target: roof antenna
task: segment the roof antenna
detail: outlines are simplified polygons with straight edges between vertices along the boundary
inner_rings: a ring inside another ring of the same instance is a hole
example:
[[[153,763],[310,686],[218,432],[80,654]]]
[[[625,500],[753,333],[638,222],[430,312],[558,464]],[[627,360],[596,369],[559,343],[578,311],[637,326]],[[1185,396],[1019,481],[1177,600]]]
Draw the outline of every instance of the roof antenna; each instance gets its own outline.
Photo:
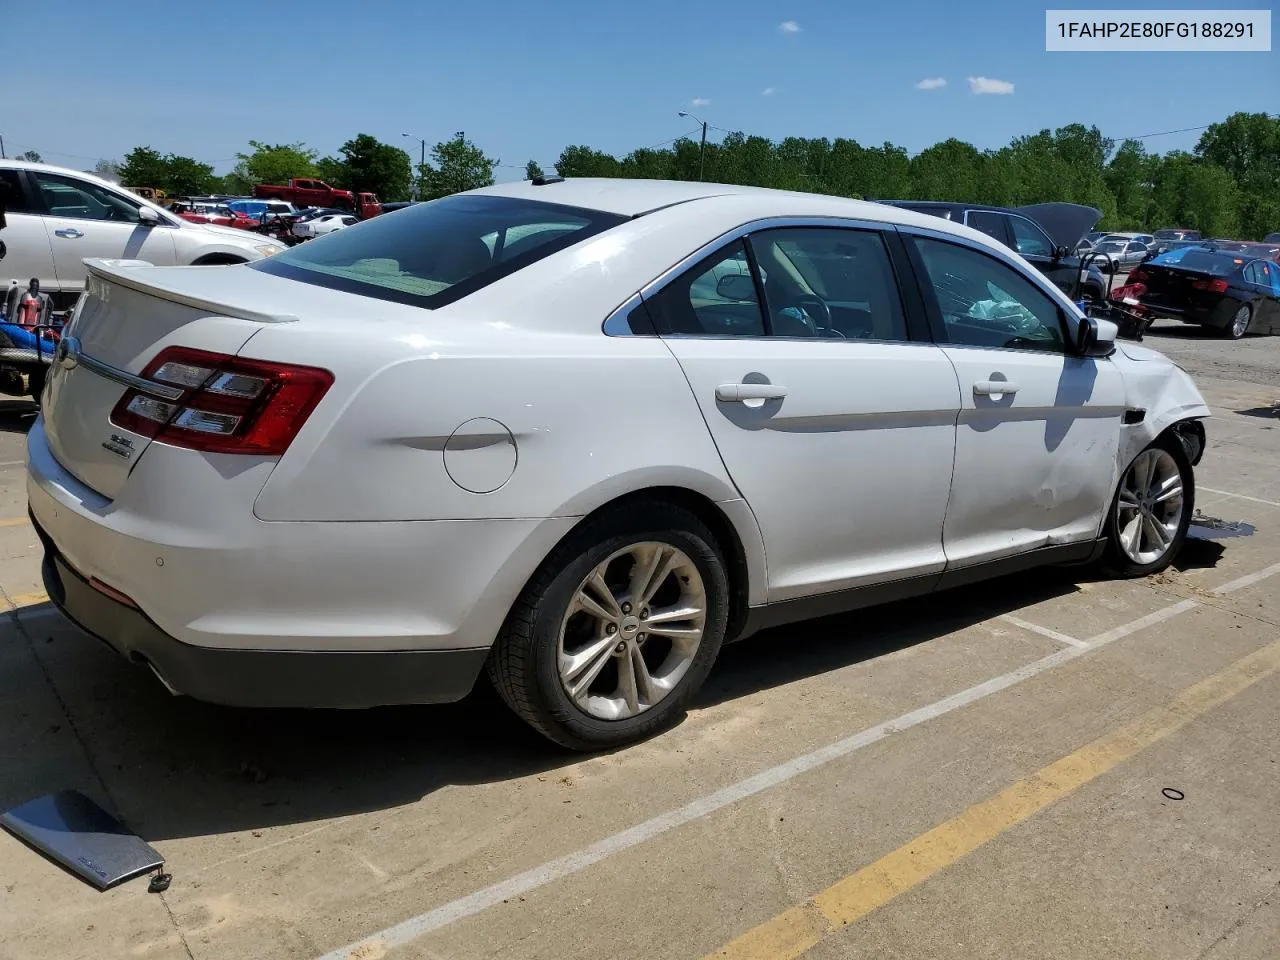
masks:
[[[564,182],[565,177],[557,175],[544,175],[546,174],[532,178],[531,182],[533,186],[542,186]]]

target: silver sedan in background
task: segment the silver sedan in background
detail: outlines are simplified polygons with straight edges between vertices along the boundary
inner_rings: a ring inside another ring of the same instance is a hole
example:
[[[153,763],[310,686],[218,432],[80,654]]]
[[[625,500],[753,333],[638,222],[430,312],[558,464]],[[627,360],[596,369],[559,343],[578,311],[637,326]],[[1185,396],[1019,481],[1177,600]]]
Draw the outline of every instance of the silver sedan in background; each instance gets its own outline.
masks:
[[[1105,273],[1118,272],[1125,272],[1143,261],[1149,249],[1146,244],[1135,240],[1107,239],[1096,243],[1088,253],[1098,256],[1090,260],[1092,264]]]

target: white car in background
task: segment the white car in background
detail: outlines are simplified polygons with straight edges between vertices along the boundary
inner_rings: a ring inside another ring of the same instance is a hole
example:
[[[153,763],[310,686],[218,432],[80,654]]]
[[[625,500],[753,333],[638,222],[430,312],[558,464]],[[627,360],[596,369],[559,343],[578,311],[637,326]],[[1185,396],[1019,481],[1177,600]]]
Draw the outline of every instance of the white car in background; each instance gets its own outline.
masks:
[[[87,272],[82,261],[87,258],[136,259],[159,265],[207,265],[241,263],[256,260],[288,248],[274,239],[235,228],[189,222],[152,203],[94,175],[33,162],[0,160],[0,190],[5,193],[7,228],[0,234],[8,253],[0,263],[0,279],[17,279],[23,287],[31,277],[40,279],[41,290],[52,295],[58,306],[70,306],[83,289]]]
[[[309,219],[305,218],[298,221],[291,228],[294,236],[300,239],[310,239],[328,234],[360,222],[358,218],[353,215],[345,213],[325,213]]]
[[[1116,325],[1087,317],[1015,251],[966,226],[883,204],[723,185],[617,180],[508,183],[411,207],[244,267],[203,272],[94,261],[87,294],[65,332],[28,445],[28,494],[50,597],[82,627],[155,672],[170,689],[224,704],[335,707],[458,700],[486,673],[512,709],[548,737],[577,750],[631,742],[675,721],[703,682],[723,643],[773,625],[940,590],[1034,565],[1099,561],[1120,577],[1155,573],[1170,564],[1187,534],[1208,409],[1189,376],[1157,352],[1116,339]]]

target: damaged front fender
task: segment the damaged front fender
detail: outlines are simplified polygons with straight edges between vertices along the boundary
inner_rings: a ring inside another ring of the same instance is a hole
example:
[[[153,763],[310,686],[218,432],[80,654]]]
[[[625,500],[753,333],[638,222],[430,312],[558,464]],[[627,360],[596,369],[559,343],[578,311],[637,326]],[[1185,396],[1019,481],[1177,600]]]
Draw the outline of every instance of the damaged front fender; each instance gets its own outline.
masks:
[[[1171,427],[1179,437],[1193,466],[1200,461],[1205,447],[1205,431],[1202,421],[1212,414],[1191,376],[1161,353],[1135,344],[1120,341],[1113,359],[1120,369],[1125,383],[1127,414],[1118,449],[1118,467],[1122,471],[1154,440]]]

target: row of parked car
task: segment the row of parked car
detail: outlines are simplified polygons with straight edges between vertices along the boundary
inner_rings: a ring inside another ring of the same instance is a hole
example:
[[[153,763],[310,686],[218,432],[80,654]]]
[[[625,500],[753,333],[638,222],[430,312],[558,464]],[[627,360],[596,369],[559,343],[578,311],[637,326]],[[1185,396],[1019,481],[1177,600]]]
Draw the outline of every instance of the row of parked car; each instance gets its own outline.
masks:
[[[289,201],[218,197],[183,197],[170,202],[168,209],[188,222],[216,224],[270,235],[290,244],[320,236],[358,223],[362,218],[347,208],[313,207],[297,208]],[[380,204],[371,217],[382,212]]]
[[[1074,299],[1099,301],[1107,296],[1141,318],[1145,326],[1162,317],[1200,325],[1237,340],[1251,333],[1280,333],[1280,231],[1257,242],[1203,237],[1198,230],[1171,227],[1150,233],[1093,231],[1102,211],[1078,204],[1052,203],[1013,208],[929,201],[894,200],[881,202],[965,224],[1014,249]],[[1107,275],[1128,274],[1124,285],[1110,292]]]

